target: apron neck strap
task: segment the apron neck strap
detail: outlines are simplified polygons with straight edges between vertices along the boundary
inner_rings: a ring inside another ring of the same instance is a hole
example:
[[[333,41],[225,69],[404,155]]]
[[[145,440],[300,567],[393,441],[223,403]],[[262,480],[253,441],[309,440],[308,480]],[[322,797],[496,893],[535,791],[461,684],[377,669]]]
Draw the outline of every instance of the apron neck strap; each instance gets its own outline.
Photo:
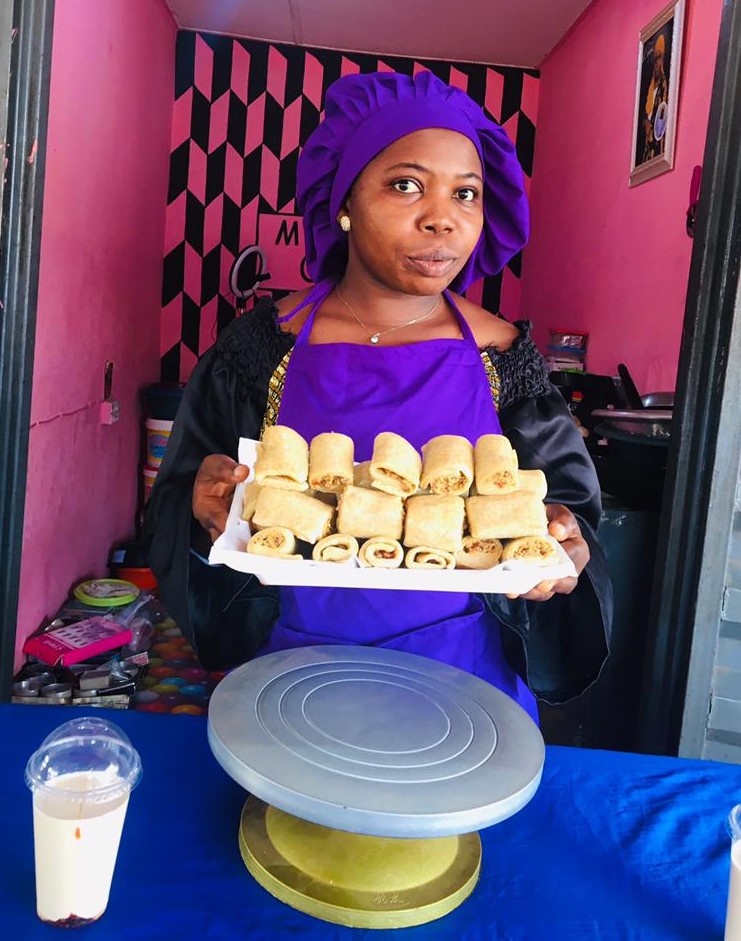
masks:
[[[450,291],[445,288],[443,295],[452,308],[456,316],[464,340],[472,343],[479,349],[472,331],[467,321],[463,315],[456,301]]]
[[[315,284],[299,304],[287,314],[276,319],[278,323],[288,322],[307,306],[311,306],[311,310],[303,325],[297,337],[297,341],[310,333],[316,311],[332,292],[337,284],[334,278],[325,278]],[[445,289],[443,293],[444,298],[450,305],[457,319],[463,338],[477,346],[475,338],[469,325],[450,291]]]
[[[335,280],[332,278],[325,278],[314,285],[300,303],[286,315],[276,318],[279,324],[287,322],[292,319],[307,306],[312,305],[312,309],[310,314],[302,328],[301,333],[306,329],[306,325],[312,321],[316,310],[320,305],[329,295],[335,286]]]

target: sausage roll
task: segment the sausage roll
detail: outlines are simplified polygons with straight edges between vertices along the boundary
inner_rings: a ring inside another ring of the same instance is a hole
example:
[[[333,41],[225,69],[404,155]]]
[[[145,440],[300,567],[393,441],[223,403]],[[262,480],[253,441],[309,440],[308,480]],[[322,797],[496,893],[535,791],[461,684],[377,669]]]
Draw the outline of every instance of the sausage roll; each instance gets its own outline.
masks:
[[[252,523],[255,527],[261,529],[278,526],[289,529],[297,538],[310,543],[315,543],[324,536],[330,534],[334,513],[334,508],[320,500],[303,493],[281,490],[270,487],[263,487],[258,496]]]
[[[461,547],[465,517],[465,505],[462,497],[449,495],[417,495],[409,497],[405,504],[404,543],[405,547],[428,546],[454,553]]]
[[[349,561],[353,556],[357,556],[359,550],[357,541],[354,537],[341,534],[331,534],[318,541],[312,551],[312,560],[319,561],[341,563]]]
[[[353,471],[353,480],[352,482],[354,486],[368,488],[372,487],[372,483],[370,473],[370,461],[366,461],[355,464]]]
[[[359,562],[365,567],[388,568],[398,568],[402,563],[404,556],[403,549],[398,541],[384,537],[372,537],[362,544],[359,554]]]
[[[510,493],[518,488],[518,463],[517,456],[506,436],[494,434],[485,434],[477,440],[474,450],[474,465],[477,494],[485,495]]]
[[[520,559],[538,566],[554,565],[561,561],[561,557],[556,540],[549,536],[526,536],[510,540],[505,544],[502,554],[502,561]]]
[[[295,560],[302,559],[301,554],[295,554],[296,546],[296,540],[294,534],[287,528],[274,526],[263,529],[253,534],[248,543],[246,549],[248,553],[264,556]]]
[[[295,490],[302,491],[307,489],[309,449],[306,441],[301,435],[287,426],[275,425],[267,428],[262,439],[256,446],[255,480],[258,484],[284,490]]]
[[[243,496],[242,519],[248,522],[252,520],[257,499],[261,487],[253,480],[243,484]]]
[[[403,503],[400,497],[378,491],[349,485],[338,497],[337,528],[338,532],[360,538],[365,538],[381,535],[397,540],[401,539],[403,527]]]
[[[466,499],[466,510],[470,535],[477,539],[508,539],[528,535],[547,535],[547,520],[545,506],[536,495],[525,491],[517,491],[512,493],[499,495],[474,496]]]
[[[309,448],[309,486],[317,491],[328,493],[337,493],[346,486],[353,483],[354,442],[348,435],[330,432],[317,435],[311,441]]]
[[[376,436],[370,468],[371,483],[374,488],[396,496],[405,497],[416,492],[419,487],[422,463],[419,453],[406,439],[392,432],[383,432]]]
[[[451,569],[455,568],[455,558],[453,554],[433,547],[425,546],[419,546],[409,549],[406,555],[405,562],[407,568],[444,569]]]
[[[519,489],[534,493],[540,500],[544,500],[547,494],[547,484],[545,475],[543,471],[538,469],[530,470],[519,469],[518,473],[519,481]]]
[[[477,539],[471,536],[465,536],[461,548],[455,555],[456,566],[461,569],[490,569],[499,563],[502,553],[502,542],[498,539]]]
[[[474,475],[473,447],[467,438],[456,435],[442,435],[433,438],[422,447],[423,460],[420,486],[425,489],[429,488],[432,493],[444,495],[448,494],[461,496],[467,494],[473,481]]]

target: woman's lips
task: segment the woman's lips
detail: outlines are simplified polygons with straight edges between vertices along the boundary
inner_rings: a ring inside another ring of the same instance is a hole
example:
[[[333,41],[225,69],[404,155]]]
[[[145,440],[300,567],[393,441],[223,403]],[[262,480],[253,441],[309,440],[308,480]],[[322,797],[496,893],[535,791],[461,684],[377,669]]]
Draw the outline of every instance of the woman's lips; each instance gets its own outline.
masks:
[[[457,261],[457,255],[447,250],[434,250],[417,254],[412,256],[408,256],[408,260],[412,267],[424,274],[430,277],[441,277],[447,274],[455,265]]]

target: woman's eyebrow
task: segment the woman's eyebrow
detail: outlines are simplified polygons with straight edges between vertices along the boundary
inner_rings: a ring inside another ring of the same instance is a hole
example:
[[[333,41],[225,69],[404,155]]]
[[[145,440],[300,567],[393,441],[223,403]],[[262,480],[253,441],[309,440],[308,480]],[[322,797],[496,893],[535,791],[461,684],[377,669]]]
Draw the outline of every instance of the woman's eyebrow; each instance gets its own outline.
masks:
[[[423,173],[429,173],[433,172],[429,168],[419,164],[410,162],[401,162],[385,168],[387,172],[403,169],[412,170]],[[483,181],[480,175],[474,172],[457,173],[457,177],[461,179],[475,179],[482,183]]]

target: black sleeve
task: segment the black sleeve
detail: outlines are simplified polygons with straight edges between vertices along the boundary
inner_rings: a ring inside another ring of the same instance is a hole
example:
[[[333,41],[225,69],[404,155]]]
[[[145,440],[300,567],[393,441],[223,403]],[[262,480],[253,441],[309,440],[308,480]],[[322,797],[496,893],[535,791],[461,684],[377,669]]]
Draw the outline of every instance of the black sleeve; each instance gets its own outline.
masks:
[[[562,396],[550,382],[542,357],[526,335],[509,361],[506,353],[496,360],[502,385],[500,420],[503,432],[509,437],[523,468],[537,468],[545,471],[549,487],[546,502],[564,504],[575,514],[590,550],[590,560],[571,595],[558,595],[546,602],[511,601],[503,595],[485,595],[486,603],[506,628],[503,639],[508,654],[539,698],[557,705],[581,694],[596,680],[608,654],[612,614],[612,591],[606,560],[596,535],[601,517],[600,488],[594,466]]]
[[[255,326],[259,320],[247,327],[239,324],[202,357],[189,380],[175,420],[165,457],[156,479],[147,511],[144,533],[150,565],[154,572],[165,607],[194,647],[202,664],[209,668],[226,668],[248,661],[267,638],[279,611],[278,590],[260,584],[256,578],[223,566],[210,566],[204,561],[210,549],[210,537],[191,514],[193,483],[201,462],[208,454],[221,453],[237,458],[238,437],[259,437],[267,393],[267,378],[272,370],[271,360],[280,361],[280,351],[270,350],[262,368],[252,368]]]

